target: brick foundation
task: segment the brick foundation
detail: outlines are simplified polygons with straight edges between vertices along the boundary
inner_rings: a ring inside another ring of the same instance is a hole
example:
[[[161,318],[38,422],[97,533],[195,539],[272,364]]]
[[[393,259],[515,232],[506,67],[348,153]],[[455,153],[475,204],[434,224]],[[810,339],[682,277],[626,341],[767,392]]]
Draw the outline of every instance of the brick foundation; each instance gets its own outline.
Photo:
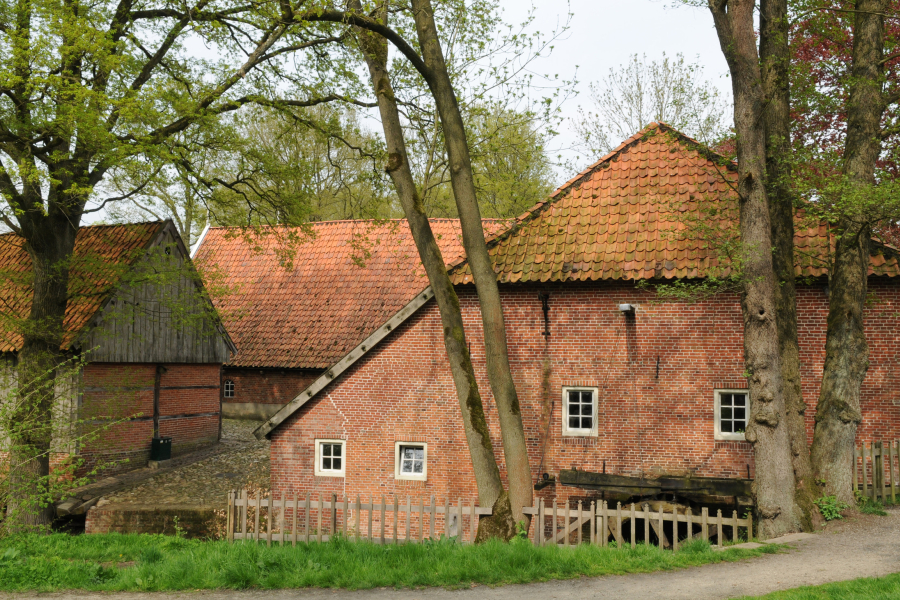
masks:
[[[747,387],[743,374],[742,320],[738,296],[720,296],[695,303],[661,302],[650,292],[620,282],[591,284],[501,285],[512,369],[521,405],[533,476],[573,468],[619,474],[694,474],[700,476],[743,477],[754,468],[749,443],[714,440],[714,389]],[[444,350],[441,323],[433,300],[272,434],[272,484],[277,493],[325,493],[425,497],[432,496],[471,499],[477,495],[456,396]],[[863,422],[858,431],[858,440],[900,438],[900,407],[897,370],[900,286],[890,280],[873,280],[869,288],[876,299],[866,311],[871,364],[862,391]],[[827,301],[822,284],[798,288],[803,387],[811,433],[823,362]],[[494,443],[503,470],[501,441],[485,368],[481,321],[473,288],[458,287],[466,329]],[[598,387],[598,436],[569,438],[562,435],[562,386]],[[406,481],[394,479],[394,441],[428,442],[428,481]],[[315,438],[346,439],[346,474],[342,477],[316,477],[313,472]],[[538,495],[564,500],[597,497],[586,490],[558,485],[543,489]],[[549,292],[549,336],[543,335],[544,320],[538,292]],[[628,320],[617,308],[621,302],[637,305],[636,318]]]
[[[85,529],[86,534],[115,533],[151,533],[173,535],[177,534],[176,525],[187,538],[219,538],[225,531],[225,510],[208,509],[189,506],[169,506],[163,507],[153,506],[107,505],[99,508],[95,507],[90,509],[87,514]]]

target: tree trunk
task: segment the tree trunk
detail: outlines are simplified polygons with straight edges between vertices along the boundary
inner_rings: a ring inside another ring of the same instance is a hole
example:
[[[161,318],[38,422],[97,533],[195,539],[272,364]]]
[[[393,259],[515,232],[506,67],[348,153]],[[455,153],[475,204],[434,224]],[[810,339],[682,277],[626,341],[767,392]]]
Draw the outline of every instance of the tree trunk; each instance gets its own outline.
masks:
[[[723,53],[728,63],[732,78],[739,178],[740,228],[743,252],[744,287],[741,300],[744,325],[745,368],[748,374],[751,402],[746,438],[754,447],[756,475],[753,487],[759,519],[759,533],[764,539],[799,529],[799,512],[795,504],[794,480],[788,431],[784,419],[784,399],[775,298],[776,285],[772,254],[772,233],[766,189],[766,161],[765,134],[761,126],[763,102],[761,76],[753,20],[754,2],[750,0],[708,0]]]
[[[853,499],[851,463],[857,427],[861,420],[860,389],[868,367],[868,346],[865,338],[863,313],[866,298],[869,261],[870,226],[860,218],[852,219],[844,214],[835,226],[836,244],[829,276],[830,291],[823,378],[817,408],[812,458],[816,476],[825,482],[825,495],[834,495],[849,504]],[[884,33],[883,16],[887,9],[885,0],[858,0],[856,4],[850,90],[847,112],[847,130],[843,163],[845,193],[852,194],[875,184],[875,166],[881,147],[879,133],[885,102],[882,94]]]
[[[32,262],[33,274],[33,298],[30,313],[23,327],[23,346],[18,355],[18,403],[7,426],[10,440],[10,468],[6,528],[10,531],[48,530],[53,517],[49,495],[50,456],[52,437],[52,419],[56,371],[61,362],[60,348],[63,338],[63,321],[66,308],[70,261],[74,246],[75,229],[66,220],[45,216],[31,219],[32,225],[26,232],[26,247]]]
[[[387,170],[396,188],[414,240],[438,305],[444,332],[444,341],[460,405],[464,428],[475,475],[480,504],[494,509],[491,517],[479,519],[478,541],[493,537],[510,540],[516,533],[516,523],[512,515],[509,496],[504,489],[486,420],[483,405],[466,341],[459,301],[446,270],[445,264],[414,183],[407,156],[400,117],[387,69],[387,41],[379,35],[357,28],[356,35],[368,67],[378,103],[389,156]],[[350,9],[361,11],[359,0],[352,0],[349,4]],[[386,3],[379,12],[380,19],[386,21]]]
[[[431,72],[427,82],[433,94],[442,124],[450,165],[451,183],[461,224],[464,248],[477,290],[482,315],[488,376],[498,411],[514,520],[529,522],[529,518],[522,512],[522,507],[532,505],[533,484],[520,407],[509,364],[505,327],[496,275],[488,255],[475,188],[466,134],[456,97],[449,77],[439,41],[430,0],[411,0],[424,65]]]
[[[786,0],[760,0],[760,63],[765,103],[764,120],[766,152],[766,183],[772,231],[773,266],[777,281],[775,288],[775,307],[782,378],[784,387],[785,423],[789,433],[792,463],[796,488],[796,502],[801,511],[803,531],[813,531],[822,521],[815,501],[819,494],[812,471],[805,415],[806,406],[802,395],[797,321],[794,258],[794,224],[791,159],[792,153],[790,133],[791,126],[789,72],[790,67],[789,28]]]

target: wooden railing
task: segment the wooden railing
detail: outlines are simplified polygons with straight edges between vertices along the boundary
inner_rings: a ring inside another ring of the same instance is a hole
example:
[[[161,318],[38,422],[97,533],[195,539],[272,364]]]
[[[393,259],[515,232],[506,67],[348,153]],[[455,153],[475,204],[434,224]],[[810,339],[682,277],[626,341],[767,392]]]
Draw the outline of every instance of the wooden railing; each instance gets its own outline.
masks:
[[[746,518],[740,519],[736,510],[731,517],[723,517],[721,509],[715,516],[710,516],[707,507],[702,507],[700,515],[694,515],[691,509],[669,504],[669,511],[664,510],[664,503],[657,503],[657,511],[651,510],[650,504],[622,506],[619,502],[615,508],[610,508],[607,501],[596,503],[592,501],[585,507],[580,500],[574,508],[568,503],[559,507],[556,501],[549,507],[542,498],[532,507],[526,508],[524,512],[534,516],[535,529],[534,544],[538,546],[557,544],[565,546],[579,544],[585,542],[606,546],[610,538],[615,539],[617,548],[625,545],[623,527],[629,527],[629,543],[632,549],[636,546],[639,532],[643,534],[644,543],[650,544],[652,531],[659,547],[678,550],[679,538],[689,542],[695,538],[709,540],[714,537],[721,548],[726,540],[726,527],[730,528],[731,540],[752,539],[753,533],[752,515],[748,512]],[[671,543],[664,527],[665,522],[671,523]],[[745,528],[745,538],[739,538],[739,528]],[[585,540],[584,529],[588,529],[588,540]],[[695,526],[699,526],[699,531],[695,532]],[[642,522],[639,530],[638,521]]]
[[[370,497],[368,502],[363,502],[358,494],[354,501],[345,496],[340,500],[335,494],[298,497],[251,496],[245,491],[229,492],[226,520],[227,540],[265,540],[269,546],[273,541],[295,544],[299,541],[307,543],[328,541],[337,535],[351,541],[366,540],[378,544],[421,542],[426,539],[437,539],[441,536],[455,538],[464,543],[473,543],[477,529],[477,515],[491,515],[491,508],[478,507],[473,500],[467,506],[461,499],[452,505],[448,498],[440,506],[433,495],[428,503],[423,499],[415,501],[408,497],[402,505],[395,496],[392,503]]]
[[[860,448],[854,448],[853,465],[853,489],[859,491],[863,496],[876,500],[880,498],[883,502],[890,498],[891,503],[896,503],[900,478],[900,440],[895,441],[869,442],[868,446],[864,443]]]

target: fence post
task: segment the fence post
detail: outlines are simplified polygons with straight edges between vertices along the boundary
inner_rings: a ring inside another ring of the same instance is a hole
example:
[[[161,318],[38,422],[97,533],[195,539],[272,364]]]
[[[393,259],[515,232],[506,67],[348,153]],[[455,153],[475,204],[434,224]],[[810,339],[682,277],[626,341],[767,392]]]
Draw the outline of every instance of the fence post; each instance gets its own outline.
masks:
[[[733,530],[732,541],[737,542],[738,540],[738,514],[737,510],[733,510]]]
[[[863,497],[868,498],[869,496],[869,483],[868,468],[866,465],[866,444],[864,441],[862,444],[863,470]]]
[[[877,500],[878,494],[877,467],[877,460],[875,451],[876,445],[873,439],[870,443],[870,453],[872,465],[872,497],[873,501]]]
[[[235,490],[230,490],[228,496],[228,506],[226,518],[226,538],[229,543],[233,543],[233,524],[234,500]]]
[[[258,494],[256,497],[255,507],[256,509],[254,521],[254,529],[255,541],[258,543],[260,540],[260,534],[261,502],[261,498]]]
[[[643,509],[644,532],[645,538],[645,545],[650,545],[650,521],[649,504],[645,503],[644,502]]]
[[[425,519],[426,515],[425,508],[425,498],[420,496],[419,503],[419,526],[420,530],[419,535],[419,542],[422,543],[424,539],[426,523]]]
[[[298,513],[298,496],[295,491],[293,502],[292,532],[292,545],[296,546],[297,541]]]
[[[404,542],[409,544],[410,538],[410,521],[412,509],[412,505],[410,496],[407,496],[406,508],[407,508],[406,512],[405,525],[405,531]]]
[[[284,530],[285,518],[285,514],[287,506],[287,496],[283,493],[280,501],[281,507],[279,514],[279,532],[281,535],[281,545],[285,545],[285,534]]]
[[[723,523],[722,512],[720,508],[717,512],[717,544],[719,548],[723,548],[723,539],[724,535],[723,533],[724,527]]]
[[[374,542],[375,538],[373,531],[373,514],[375,503],[374,498],[370,493],[370,498],[368,516],[368,524],[367,537],[369,541]]]
[[[852,472],[852,482],[854,495],[858,492],[859,488],[858,467],[858,463],[859,453],[854,441],[853,449]]]
[[[665,548],[664,522],[664,509],[661,501],[659,505],[658,518],[658,526],[659,548]]]
[[[557,543],[556,539],[558,531],[558,525],[557,516],[558,508],[557,503],[557,499],[555,496],[554,499],[552,513],[552,520],[551,539],[554,544]]]
[[[893,441],[888,441],[888,448],[889,462],[891,485],[891,493],[892,503],[896,504],[897,482],[897,476],[895,473],[895,469],[894,456],[895,454]]]
[[[617,549],[621,549],[623,543],[622,532],[622,517],[621,502],[617,502],[616,517],[616,533],[615,535],[616,539]]]
[[[879,474],[881,497],[883,503],[887,503],[887,492],[885,476],[885,467],[887,463],[885,459],[885,446],[882,440],[879,444],[880,457],[879,466]]]
[[[606,500],[602,500],[602,507],[601,528],[602,532],[601,537],[601,546],[606,547],[608,544],[608,538],[610,530],[608,524],[608,504]]]
[[[702,507],[701,518],[701,535],[704,540],[709,541],[708,528],[708,507]]]
[[[679,535],[678,532],[678,514],[677,505],[673,504],[672,511],[673,509],[673,535],[672,546],[673,552],[677,552],[678,548]]]
[[[436,511],[436,498],[432,494],[430,504],[430,512],[429,535],[429,539],[435,539],[435,524],[437,512]]]
[[[321,492],[317,495],[317,542],[322,543],[323,517],[322,515],[324,506],[323,505],[322,495]]]
[[[348,506],[348,498],[345,492],[343,503],[342,513],[343,523],[343,529],[344,537],[347,538],[349,537],[349,529]]]
[[[571,510],[570,501],[567,497],[563,511],[563,546],[569,546],[570,542],[569,532],[571,520]]]
[[[633,550],[636,546],[636,540],[635,542],[636,534],[636,519],[635,506],[632,501],[630,509],[630,527],[631,547]]]
[[[304,504],[304,528],[305,543],[309,545],[310,539],[310,519],[311,501],[311,497],[310,492],[307,492]]]
[[[747,537],[748,541],[752,541],[753,537],[753,524],[752,509],[747,512]]]
[[[247,527],[248,499],[248,494],[246,489],[242,489],[240,492],[240,496],[243,501],[242,505],[239,510],[239,517],[241,520],[241,525],[242,541],[246,541]]]
[[[360,537],[360,523],[361,503],[361,499],[359,494],[357,494],[356,502],[355,515],[355,541],[359,543]]]
[[[385,530],[386,524],[385,513],[386,509],[385,502],[385,497],[381,495],[380,514],[381,519],[380,534],[380,540],[382,545],[386,544],[385,543]]]

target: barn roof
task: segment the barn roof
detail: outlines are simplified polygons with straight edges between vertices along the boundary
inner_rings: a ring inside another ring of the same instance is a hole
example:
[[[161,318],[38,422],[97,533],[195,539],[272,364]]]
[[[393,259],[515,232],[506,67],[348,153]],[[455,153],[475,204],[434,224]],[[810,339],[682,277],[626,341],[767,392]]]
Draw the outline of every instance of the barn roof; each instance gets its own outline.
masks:
[[[692,278],[728,274],[726,231],[737,233],[736,169],[733,164],[665,124],[652,123],[556,190],[550,197],[517,218],[511,226],[489,239],[489,252],[500,282],[543,282]],[[830,236],[826,223],[797,217],[795,239],[796,270],[797,276],[819,276],[827,274],[827,252]],[[900,276],[896,253],[872,253],[870,275]],[[473,282],[468,263],[458,259],[451,274],[454,284]]]
[[[312,223],[302,227],[268,227],[261,232],[234,227],[210,228],[195,253],[195,260],[208,277],[220,280],[230,289],[215,302],[225,325],[240,350],[229,364],[233,366],[323,369],[329,367],[353,348],[427,287],[428,282],[405,220],[374,221],[346,220]],[[463,255],[459,222],[455,219],[431,219],[431,225],[446,262],[454,261]],[[485,220],[485,229],[491,234],[504,225],[504,221]]]
[[[500,282],[548,282],[696,278],[728,273],[727,256],[717,256],[717,250],[727,247],[728,231],[737,227],[736,165],[663,123],[652,123],[555,191],[550,197],[492,234],[486,231],[489,252]],[[433,297],[431,289],[427,288],[382,321],[383,325],[334,360],[326,372],[254,432],[259,439],[267,436]],[[796,273],[805,276],[819,276],[827,273],[827,248],[834,241],[825,224],[800,217],[796,221],[795,245]],[[895,250],[873,244],[870,275],[900,276]],[[454,284],[473,283],[464,255],[451,262],[446,254]]]
[[[68,288],[69,299],[64,322],[66,334],[63,349],[67,349],[75,337],[104,304],[116,287],[125,270],[143,255],[144,251],[158,236],[166,226],[166,221],[116,225],[94,225],[81,227],[77,232]],[[0,234],[0,273],[3,281],[0,290],[0,352],[18,351],[22,346],[22,338],[16,323],[28,316],[32,301],[31,276],[31,260],[25,248],[24,239],[14,233]]]

